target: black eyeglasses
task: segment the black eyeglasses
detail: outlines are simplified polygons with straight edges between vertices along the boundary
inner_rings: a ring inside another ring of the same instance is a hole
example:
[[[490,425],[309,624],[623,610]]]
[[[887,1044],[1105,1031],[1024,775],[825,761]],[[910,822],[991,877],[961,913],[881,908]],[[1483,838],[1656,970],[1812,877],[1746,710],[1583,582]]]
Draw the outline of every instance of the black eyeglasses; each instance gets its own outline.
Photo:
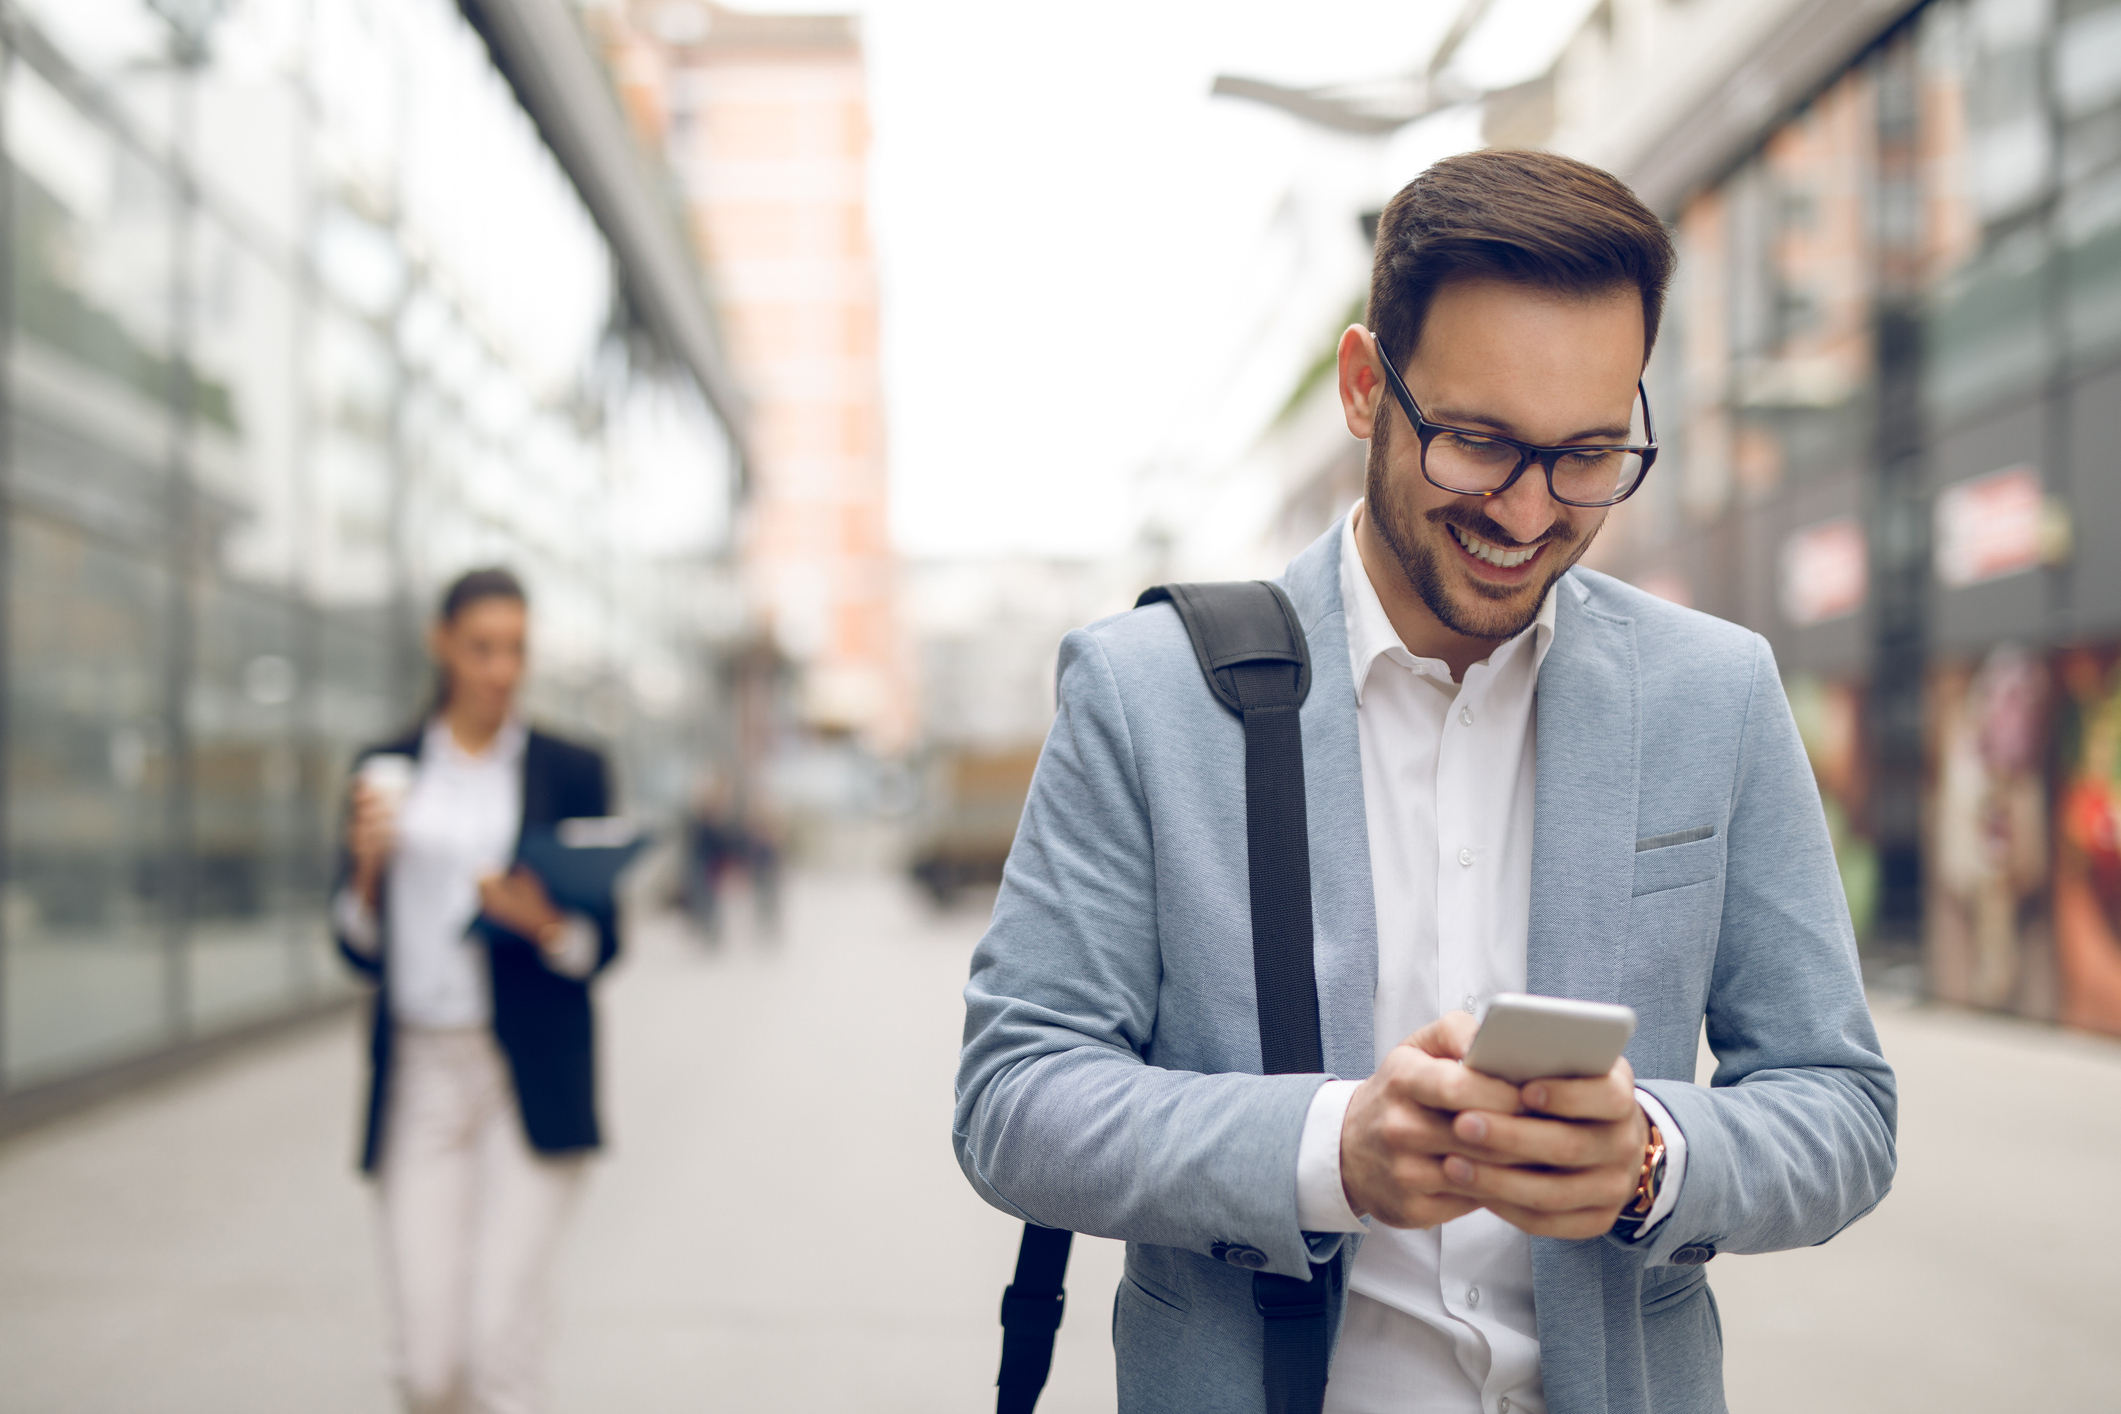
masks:
[[[1534,461],[1540,463],[1552,497],[1563,504],[1588,508],[1612,506],[1624,500],[1640,487],[1658,453],[1645,386],[1638,380],[1646,443],[1641,445],[1537,446],[1494,435],[1432,423],[1422,414],[1380,340],[1377,347],[1390,387],[1419,438],[1423,476],[1433,485],[1455,494],[1490,497],[1507,492]]]

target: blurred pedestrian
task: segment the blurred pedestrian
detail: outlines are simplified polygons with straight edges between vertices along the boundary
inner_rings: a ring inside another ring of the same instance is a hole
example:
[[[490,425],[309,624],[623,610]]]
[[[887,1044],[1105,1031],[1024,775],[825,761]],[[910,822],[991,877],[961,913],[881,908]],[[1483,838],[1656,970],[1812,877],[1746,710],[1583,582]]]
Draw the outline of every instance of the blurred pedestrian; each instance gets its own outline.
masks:
[[[361,753],[353,784],[342,879],[332,908],[338,943],[349,964],[377,983],[371,1047],[372,1075],[360,1167],[378,1179],[399,1389],[414,1414],[533,1414],[542,1408],[552,1272],[561,1232],[583,1186],[585,1156],[598,1145],[589,980],[617,953],[615,908],[562,913],[534,875],[514,862],[526,831],[609,813],[608,768],[599,753],[528,727],[516,706],[526,662],[527,600],[518,579],[504,569],[467,572],[447,589],[428,642],[440,679],[432,713],[408,736]]]
[[[1663,223],[1611,175],[1555,154],[1485,150],[1440,161],[1392,198],[1378,228],[1368,317],[1342,334],[1337,373],[1348,429],[1369,443],[1365,498],[1288,567],[1271,629],[1234,646],[1275,648],[1285,625],[1301,632],[1311,673],[1296,727],[1304,786],[1283,853],[1308,850],[1307,886],[1279,888],[1248,821],[1247,792],[1287,774],[1248,768],[1254,743],[1283,744],[1296,670],[1255,661],[1216,680],[1255,710],[1242,726],[1209,689],[1178,611],[1156,602],[1069,635],[1059,657],[1059,713],[1036,773],[989,931],[974,954],[954,1132],[962,1169],[990,1203],[1036,1224],[1128,1239],[1114,1325],[1121,1411],[1521,1414],[1723,1410],[1722,1340],[1703,1265],[1718,1254],[1822,1244],[1882,1200],[1894,1173],[1895,1078],[1880,1053],[1822,807],[1767,644],[1756,635],[1579,566],[1608,512],[1641,484],[1657,454],[1643,378],[1674,257]],[[1632,1005],[1640,1019],[1627,1053],[1604,1076],[1503,1081],[1462,1063],[1484,1004],[1522,991]],[[1263,1074],[1270,1030],[1277,1048],[1321,1055],[1290,1073]],[[1027,1331],[1047,1310],[1043,1283],[1006,1306]],[[1720,1063],[1712,1088],[1692,1083],[1703,1026]]]
[[[773,941],[778,937],[780,855],[762,811],[744,808],[726,780],[711,775],[703,779],[686,818],[683,836],[681,896],[684,908],[704,940],[719,944],[726,914],[724,905],[731,877],[742,874],[749,888],[755,929],[762,940]]]

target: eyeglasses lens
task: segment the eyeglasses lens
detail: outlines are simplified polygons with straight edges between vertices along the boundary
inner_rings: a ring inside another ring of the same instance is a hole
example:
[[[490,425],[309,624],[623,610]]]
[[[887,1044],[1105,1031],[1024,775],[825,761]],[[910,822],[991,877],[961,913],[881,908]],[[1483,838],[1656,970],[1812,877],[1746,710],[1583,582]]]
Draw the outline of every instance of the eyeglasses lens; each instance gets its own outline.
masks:
[[[1443,429],[1428,443],[1425,468],[1428,478],[1443,488],[1469,494],[1489,494],[1508,480],[1519,464],[1518,449],[1497,441]],[[1626,495],[1642,476],[1643,458],[1637,453],[1605,449],[1590,449],[1558,455],[1553,464],[1552,489],[1560,499],[1581,504],[1598,504],[1617,500]]]

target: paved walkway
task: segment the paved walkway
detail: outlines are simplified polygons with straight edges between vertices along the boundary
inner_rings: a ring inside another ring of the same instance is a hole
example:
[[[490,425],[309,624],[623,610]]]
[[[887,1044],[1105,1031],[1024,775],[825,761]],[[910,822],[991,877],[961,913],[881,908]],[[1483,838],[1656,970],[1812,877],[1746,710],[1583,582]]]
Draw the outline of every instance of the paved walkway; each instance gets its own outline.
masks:
[[[997,1306],[1017,1231],[971,1195],[950,1157],[947,1130],[964,961],[983,921],[975,909],[937,916],[889,880],[806,878],[790,890],[787,942],[777,949],[741,936],[710,952],[668,926],[649,928],[605,991],[611,1152],[598,1171],[568,1258],[555,1376],[560,1414],[600,1411],[978,1411],[991,1409]],[[347,1163],[357,1085],[357,1040],[349,1022],[286,1039],[0,1147],[0,1414],[389,1414],[372,1211]],[[1737,1412],[2121,1408],[2112,1274],[2121,1268],[2121,1047],[1943,1011],[1890,1009],[1879,1016],[1906,1091],[1900,1188],[1879,1212],[1823,1250],[1718,1261],[1711,1269],[1728,1335],[1728,1386]],[[1119,1266],[1115,1244],[1079,1240],[1071,1287],[1076,1293],[1043,1414],[1080,1414],[1112,1408],[1107,1309]]]

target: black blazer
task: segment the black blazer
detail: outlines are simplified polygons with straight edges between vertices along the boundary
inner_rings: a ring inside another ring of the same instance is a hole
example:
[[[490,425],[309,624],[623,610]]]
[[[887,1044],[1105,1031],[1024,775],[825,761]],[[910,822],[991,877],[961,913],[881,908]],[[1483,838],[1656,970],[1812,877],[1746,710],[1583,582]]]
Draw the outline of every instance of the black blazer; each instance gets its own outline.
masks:
[[[556,1154],[595,1148],[601,1141],[595,1102],[595,1061],[592,1011],[587,983],[548,969],[537,945],[482,917],[472,931],[488,943],[494,1036],[508,1061],[528,1140],[539,1153]],[[564,819],[605,816],[611,810],[605,759],[595,750],[532,730],[523,753],[523,830],[551,826]],[[359,952],[342,935],[335,940],[349,965],[378,983],[372,1009],[370,1094],[360,1161],[361,1171],[372,1172],[377,1164],[390,1085],[392,1032],[386,945],[372,958]],[[612,961],[618,950],[615,906],[608,905],[592,916],[599,935],[599,955],[592,977]],[[406,737],[363,750],[355,765],[377,754],[420,755],[425,727]],[[342,850],[340,888],[351,873],[351,857]]]

